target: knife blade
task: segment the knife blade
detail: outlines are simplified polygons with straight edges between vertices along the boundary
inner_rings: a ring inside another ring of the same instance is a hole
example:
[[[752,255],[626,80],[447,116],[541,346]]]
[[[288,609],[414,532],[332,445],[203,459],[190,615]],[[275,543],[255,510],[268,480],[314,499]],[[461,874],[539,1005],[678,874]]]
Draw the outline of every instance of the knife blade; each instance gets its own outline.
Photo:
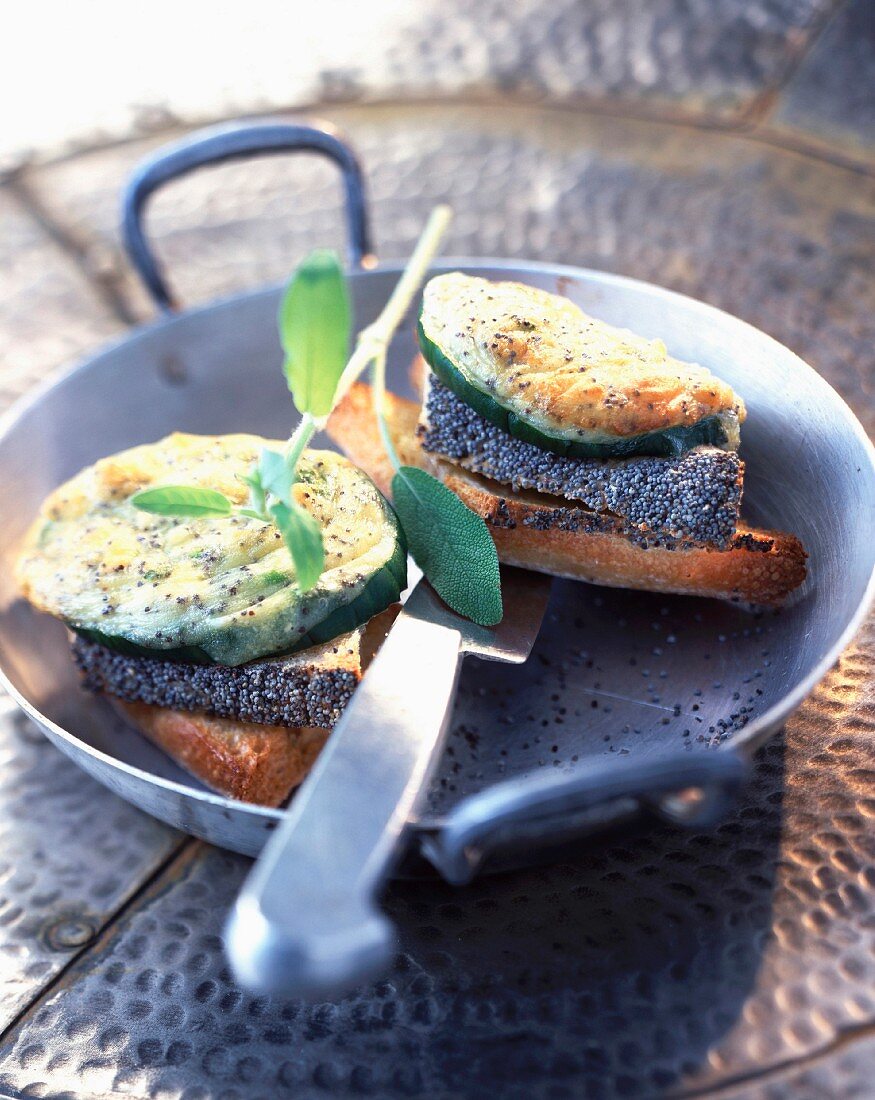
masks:
[[[525,662],[539,631],[551,586],[550,578],[516,568],[502,567],[503,619],[495,628],[480,627],[451,612],[423,578],[413,590],[314,766],[244,884],[227,924],[224,943],[237,980],[253,991],[313,997],[331,996],[379,972],[390,961],[395,943],[394,929],[376,904],[379,891],[401,853],[404,830],[439,758],[451,714],[461,662],[465,654],[511,663]]]

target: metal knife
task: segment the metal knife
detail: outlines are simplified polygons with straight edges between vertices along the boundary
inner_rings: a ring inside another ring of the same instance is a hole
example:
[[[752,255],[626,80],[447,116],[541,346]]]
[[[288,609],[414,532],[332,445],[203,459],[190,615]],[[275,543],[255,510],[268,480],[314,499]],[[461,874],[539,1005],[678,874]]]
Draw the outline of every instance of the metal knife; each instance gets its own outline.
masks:
[[[413,590],[317,761],[247,879],[229,919],[225,935],[227,952],[237,980],[253,991],[313,997],[330,996],[379,972],[389,963],[395,946],[394,929],[377,904],[378,893],[401,853],[404,829],[438,761],[452,710],[461,661],[466,654],[509,663],[525,662],[539,631],[550,590],[550,578],[519,569],[502,568],[504,617],[496,628],[481,628],[450,611],[423,578]]]

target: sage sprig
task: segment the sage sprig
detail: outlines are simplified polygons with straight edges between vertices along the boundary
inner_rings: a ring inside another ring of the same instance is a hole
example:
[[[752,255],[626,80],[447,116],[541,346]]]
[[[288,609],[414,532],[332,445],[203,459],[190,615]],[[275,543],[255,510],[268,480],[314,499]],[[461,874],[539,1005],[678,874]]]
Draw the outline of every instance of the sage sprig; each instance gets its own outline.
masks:
[[[249,490],[249,499],[245,507],[237,507],[217,490],[191,486],[169,486],[141,491],[131,498],[131,503],[139,509],[170,516],[191,518],[237,514],[277,526],[295,565],[296,581],[303,592],[314,587],[324,567],[324,549],[320,526],[314,518],[294,501],[293,486],[297,479],[297,464],[309,439],[330,411],[337,385],[347,360],[351,321],[349,304],[342,269],[336,254],[320,249],[310,254],[295,272],[284,293],[278,315],[279,334],[285,354],[284,373],[302,419],[284,454],[265,447],[244,481]]]
[[[279,335],[285,356],[284,374],[301,418],[283,453],[265,447],[250,472],[242,477],[249,490],[247,504],[239,507],[219,491],[199,486],[162,486],[144,490],[131,497],[131,504],[144,511],[181,518],[239,515],[276,525],[294,562],[297,583],[303,592],[313,588],[324,569],[324,549],[319,523],[293,500],[298,464],[313,435],[324,427],[332,410],[366,368],[373,365],[376,412],[382,437],[396,471],[392,497],[412,555],[439,594],[455,611],[485,626],[500,621],[502,608],[497,552],[484,522],[436,478],[422,470],[400,464],[383,415],[386,355],[390,343],[426,273],[451,216],[448,206],[439,206],[432,213],[408,263],[380,316],[359,333],[353,353],[347,360],[351,313],[342,269],[336,254],[322,249],[311,253],[295,272],[283,295],[278,314]]]

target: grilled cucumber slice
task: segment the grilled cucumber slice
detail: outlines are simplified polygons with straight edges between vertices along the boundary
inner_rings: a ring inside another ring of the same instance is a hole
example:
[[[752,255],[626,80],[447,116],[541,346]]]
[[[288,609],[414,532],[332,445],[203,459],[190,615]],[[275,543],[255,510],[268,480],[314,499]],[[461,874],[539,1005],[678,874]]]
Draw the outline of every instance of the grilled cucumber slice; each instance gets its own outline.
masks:
[[[567,299],[522,284],[498,283],[455,273],[434,277],[426,286],[417,332],[422,355],[439,379],[476,412],[511,435],[548,451],[574,458],[605,458],[635,455],[675,456],[702,444],[736,450],[745,407],[730,388],[702,367],[671,358],[661,341],[649,341],[589,317]]]
[[[17,570],[24,594],[39,608],[55,615],[85,637],[127,654],[233,666],[269,655],[289,653],[331,639],[363,623],[396,600],[406,583],[406,547],[394,513],[367,476],[334,452],[308,451],[300,466],[295,498],[321,523],[327,563],[316,587],[302,594],[289,553],[274,526],[241,516],[180,520],[140,512],[129,503],[131,494],[147,486],[176,483],[209,485],[241,503],[246,491],[238,476],[246,474],[264,446],[282,446],[251,435],[204,437],[177,433],[157,443],[132,449],[90,466],[50,496],[33,527]]]

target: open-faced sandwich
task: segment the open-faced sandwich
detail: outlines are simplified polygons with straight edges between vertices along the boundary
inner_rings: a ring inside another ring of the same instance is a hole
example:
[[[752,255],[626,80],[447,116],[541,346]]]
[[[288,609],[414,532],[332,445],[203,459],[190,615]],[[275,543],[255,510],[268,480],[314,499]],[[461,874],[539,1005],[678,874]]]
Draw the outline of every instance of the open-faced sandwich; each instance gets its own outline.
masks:
[[[333,451],[304,451],[292,492],[294,502],[320,524],[326,562],[315,584],[304,593],[282,536],[276,526],[240,512],[180,518],[141,510],[132,503],[134,495],[175,481],[221,493],[237,508],[247,503],[246,477],[270,442],[250,435],[200,436],[176,433],[154,444],[138,446],[97,462],[51,493],[31,528],[18,568],[21,590],[34,606],[63,620],[71,628],[73,655],[87,689],[107,695],[133,724],[208,785],[232,797],[277,806],[303,778],[388,629],[406,579],[406,546],[391,508],[366,475]]]
[[[350,355],[352,312],[340,260],[332,251],[316,250],[298,267],[281,298],[278,316],[284,375],[300,417],[290,439],[280,442],[242,434],[202,436],[179,433],[102,458],[59,487],[43,503],[22,548],[16,573],[21,592],[33,606],[62,620],[71,631],[73,657],[86,689],[106,696],[128,721],[209,786],[236,799],[276,806],[303,779],[393,622],[406,581],[408,544],[438,592],[460,613],[486,625],[502,617],[497,551],[484,524],[437,481],[416,470],[420,483],[406,510],[412,533],[408,540],[400,517],[366,474],[336,452],[307,449],[335,404],[363,370],[384,364],[387,347],[423,277],[449,220],[449,208],[439,207],[432,214],[405,271],[379,317],[361,333]],[[483,583],[459,587],[456,579],[473,563]],[[420,495],[430,489],[430,504],[420,515]]]
[[[744,465],[737,453],[745,409],[742,399],[704,367],[674,359],[660,340],[648,340],[590,317],[568,299],[519,283],[493,282],[456,272],[431,278],[425,288],[418,330],[420,353],[411,370],[423,397],[419,404],[387,394],[384,413],[400,461],[429,470],[488,523],[501,561],[600,584],[715,597],[764,605],[779,604],[805,577],[805,552],[795,535],[751,528],[740,518]],[[393,471],[373,419],[371,390],[359,383],[335,411],[328,429],[339,446],[387,492]]]

